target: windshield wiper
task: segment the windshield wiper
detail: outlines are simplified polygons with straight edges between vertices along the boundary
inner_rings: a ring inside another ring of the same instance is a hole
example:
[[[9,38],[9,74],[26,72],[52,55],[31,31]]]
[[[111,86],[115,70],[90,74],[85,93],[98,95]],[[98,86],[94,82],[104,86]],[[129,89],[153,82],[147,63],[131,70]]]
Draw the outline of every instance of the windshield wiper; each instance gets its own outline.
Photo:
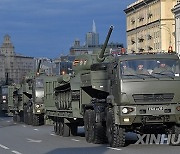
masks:
[[[144,80],[146,79],[138,75],[134,74],[128,74],[126,75],[122,75],[125,76],[132,76],[133,77],[134,76]]]
[[[159,78],[151,74],[139,74],[137,75],[142,75],[151,77],[155,78],[159,80]]]
[[[166,76],[172,79],[173,79],[175,78],[170,75],[162,73],[154,73],[152,74],[162,75]]]

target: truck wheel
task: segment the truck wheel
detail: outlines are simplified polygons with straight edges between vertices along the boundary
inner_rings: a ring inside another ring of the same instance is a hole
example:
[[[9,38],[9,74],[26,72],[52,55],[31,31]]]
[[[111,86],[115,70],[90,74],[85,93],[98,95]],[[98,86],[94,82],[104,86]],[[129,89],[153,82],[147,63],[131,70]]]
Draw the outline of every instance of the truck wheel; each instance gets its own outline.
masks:
[[[107,112],[107,119],[106,124],[107,130],[106,134],[107,134],[108,141],[111,147],[115,147],[113,148],[125,146],[125,129],[120,126],[116,125],[115,122],[115,118],[114,114],[113,109],[110,108]]]
[[[60,123],[56,122],[54,124],[54,131],[56,135],[59,135],[59,124]]]
[[[20,111],[19,115],[20,117],[20,122],[24,122],[24,116],[23,111]]]
[[[17,122],[17,116],[14,112],[13,114],[13,121],[16,122]]]
[[[44,123],[44,114],[40,114],[42,115],[39,115],[39,125],[44,125],[45,121]]]
[[[24,118],[24,123],[27,124],[28,124],[28,118],[27,111],[28,110],[24,109],[24,114],[23,112]]]
[[[19,122],[20,122],[20,114],[19,112],[16,116],[16,121]]]
[[[175,125],[175,126],[174,125],[171,132],[172,132],[172,135],[176,135],[174,136],[174,139],[173,139],[174,143],[172,143],[172,141],[171,141],[171,145],[173,145],[173,146],[179,146],[180,144],[178,141],[179,141],[179,137],[180,137],[180,125]],[[178,143],[176,143],[177,141]],[[175,143],[176,143],[176,144]]]
[[[106,128],[101,124],[103,123],[96,123],[96,115],[94,109],[92,112],[91,110],[92,124],[92,140],[93,140],[92,142],[96,144],[100,144],[105,143],[107,139],[106,138]]]
[[[59,135],[62,136],[63,136],[63,124],[60,120],[59,122]]]
[[[73,136],[77,136],[77,132],[78,128],[77,124],[74,123],[70,125],[70,135]]]
[[[32,125],[33,119],[33,114],[30,112],[28,112],[27,115],[28,118],[27,123],[28,125]]]
[[[57,122],[54,122],[54,132],[57,136]]]
[[[93,124],[92,110],[86,110],[84,116],[84,122],[85,136],[87,142],[89,143],[93,142],[93,134],[92,133],[93,127],[92,122]]]
[[[32,115],[33,118],[32,121],[33,126],[39,126],[39,115],[33,114]]]

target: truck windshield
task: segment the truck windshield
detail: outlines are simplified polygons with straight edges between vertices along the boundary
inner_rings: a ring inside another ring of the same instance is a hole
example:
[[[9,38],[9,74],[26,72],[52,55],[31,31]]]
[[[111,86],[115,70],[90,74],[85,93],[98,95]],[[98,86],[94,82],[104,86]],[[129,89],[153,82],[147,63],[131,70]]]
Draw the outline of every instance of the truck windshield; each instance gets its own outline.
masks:
[[[36,79],[36,88],[43,88],[44,87],[43,83],[43,79]]]
[[[8,88],[2,88],[2,94],[8,94]]]
[[[175,59],[145,59],[141,60],[131,60],[121,61],[120,63],[120,67],[123,80],[124,79],[130,78],[128,79],[137,78],[143,78],[141,79],[150,78],[157,78],[157,79],[166,77],[174,79],[174,77],[179,77],[179,61]]]

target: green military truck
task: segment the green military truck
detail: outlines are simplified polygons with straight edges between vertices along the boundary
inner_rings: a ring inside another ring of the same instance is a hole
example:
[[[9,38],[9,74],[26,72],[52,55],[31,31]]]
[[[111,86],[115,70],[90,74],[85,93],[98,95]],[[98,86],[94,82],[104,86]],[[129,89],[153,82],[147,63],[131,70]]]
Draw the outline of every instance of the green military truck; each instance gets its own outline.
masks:
[[[0,115],[6,115],[8,112],[8,85],[4,85],[0,87]]]
[[[40,66],[41,62],[40,60],[36,73],[31,73],[25,77],[20,85],[17,85],[9,87],[10,94],[9,99],[10,99],[9,108],[11,113],[12,111],[14,121],[23,122],[26,124],[37,126],[39,125],[43,125],[44,123],[44,105],[43,101],[44,95],[44,87],[43,85],[44,81],[43,81],[46,76],[44,73],[40,71]]]
[[[74,74],[71,76],[67,75],[61,76],[57,79],[55,78],[45,82],[45,99],[48,98],[49,100],[45,101],[46,117],[54,121],[54,132],[62,136],[76,135],[78,126],[84,126],[85,130],[85,135],[87,142],[98,143],[104,143],[108,141],[111,147],[119,147],[125,145],[125,133],[131,131],[145,133],[168,133],[175,134],[176,141],[180,131],[180,97],[179,93],[180,89],[179,59],[177,55],[172,53],[159,53],[153,54],[149,53],[139,54],[125,54],[114,57],[105,52],[106,46],[113,28],[111,26],[109,32],[101,52],[98,54],[84,54],[76,57],[73,68]]]

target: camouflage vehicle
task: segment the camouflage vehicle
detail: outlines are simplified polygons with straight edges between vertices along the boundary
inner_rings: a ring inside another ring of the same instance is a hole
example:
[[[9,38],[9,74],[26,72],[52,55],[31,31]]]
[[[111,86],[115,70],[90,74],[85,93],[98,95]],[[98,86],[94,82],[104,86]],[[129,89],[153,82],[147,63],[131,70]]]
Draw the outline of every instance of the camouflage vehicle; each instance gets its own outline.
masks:
[[[11,99],[11,104],[13,104],[13,107],[11,107],[11,111],[13,112],[15,121],[21,121],[27,124],[34,125],[40,125],[44,124],[44,107],[43,100],[44,94],[43,79],[46,75],[42,72],[40,72],[40,65],[41,61],[40,60],[37,71],[36,73],[31,73],[23,79],[21,84],[19,85],[21,86],[10,88],[13,93],[13,99]],[[14,92],[13,89],[14,88]]]
[[[51,81],[45,81],[45,99],[48,92],[52,99],[45,103],[46,109],[46,116],[54,121],[54,129],[55,133],[63,136],[76,135],[78,126],[84,126],[85,130],[85,135],[87,142],[98,143],[103,143],[108,141],[111,147],[119,147],[125,145],[125,136],[126,132],[133,131],[143,133],[156,132],[176,134],[176,140],[180,132],[180,97],[179,93],[180,89],[179,59],[177,55],[172,53],[160,53],[152,54],[148,53],[140,54],[123,54],[119,56],[113,57],[105,52],[106,46],[113,28],[111,26],[102,50],[99,54],[86,54],[76,57],[73,69],[75,73],[73,76],[65,75]],[[55,86],[54,97],[53,96],[53,89]],[[47,87],[51,84],[50,88]]]
[[[8,85],[4,85],[0,87],[0,114],[4,115],[8,113]]]

